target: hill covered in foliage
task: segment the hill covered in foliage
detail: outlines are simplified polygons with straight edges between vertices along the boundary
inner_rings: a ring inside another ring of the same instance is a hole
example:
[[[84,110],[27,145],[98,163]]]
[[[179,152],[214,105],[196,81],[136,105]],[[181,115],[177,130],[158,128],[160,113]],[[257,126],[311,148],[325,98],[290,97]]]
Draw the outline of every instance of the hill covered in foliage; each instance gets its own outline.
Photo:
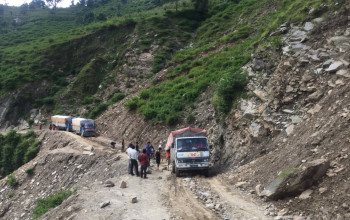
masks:
[[[276,50],[281,50],[281,40],[279,35],[270,36],[271,32],[285,22],[302,22],[310,16],[326,14],[330,7],[341,7],[342,1],[334,5],[332,0],[324,1],[317,0],[309,1],[262,1],[250,0],[219,2],[211,1],[178,1],[165,3],[158,1],[104,1],[100,0],[64,8],[50,9],[46,7],[35,7],[30,4],[18,8],[5,6],[1,7],[3,22],[1,26],[0,47],[2,48],[0,56],[0,92],[3,109],[2,120],[14,124],[21,118],[30,120],[30,110],[39,109],[48,114],[74,114],[88,117],[95,117],[102,113],[107,107],[132,93],[133,89],[162,70],[167,70],[165,78],[160,80],[155,78],[151,87],[142,90],[124,105],[131,110],[137,109],[147,120],[164,122],[172,126],[185,118],[190,121],[194,118],[189,112],[200,95],[208,89],[214,91],[211,103],[219,113],[226,114],[235,104],[235,98],[250,96],[244,90],[248,80],[247,74],[241,71],[241,67],[249,61],[251,53],[258,47],[272,47]],[[143,69],[137,66],[145,53],[150,55]],[[313,10],[312,15],[308,14],[311,7]],[[10,107],[15,111],[8,111]],[[9,99],[8,94],[14,97]]]

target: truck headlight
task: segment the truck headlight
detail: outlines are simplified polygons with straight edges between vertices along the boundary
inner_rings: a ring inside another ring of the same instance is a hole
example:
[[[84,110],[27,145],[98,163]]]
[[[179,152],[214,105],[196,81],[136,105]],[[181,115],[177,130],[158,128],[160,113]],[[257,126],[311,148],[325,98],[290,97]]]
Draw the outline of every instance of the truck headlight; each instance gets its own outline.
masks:
[[[203,158],[203,162],[209,162],[209,158],[205,158],[204,160]]]
[[[177,162],[180,163],[184,163],[184,160],[180,159],[178,159]]]

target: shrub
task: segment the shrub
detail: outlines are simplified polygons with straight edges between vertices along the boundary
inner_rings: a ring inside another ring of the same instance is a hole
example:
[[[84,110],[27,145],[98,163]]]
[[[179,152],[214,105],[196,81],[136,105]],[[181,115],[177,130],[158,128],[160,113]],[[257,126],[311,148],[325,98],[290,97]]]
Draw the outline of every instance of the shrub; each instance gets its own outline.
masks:
[[[128,102],[127,102],[123,105],[128,108],[130,110],[136,110],[138,106],[139,99],[136,97],[131,98]]]
[[[87,96],[89,97],[84,97],[83,102],[84,105],[95,103],[100,102],[100,98],[92,96]]]
[[[16,187],[18,184],[18,183],[13,173],[12,173],[8,175],[8,181],[7,179],[8,184],[12,187]]]
[[[12,198],[14,196],[15,192],[15,190],[14,192],[13,190],[8,193],[8,198]]]
[[[62,191],[56,194],[53,194],[46,198],[42,199],[38,199],[36,203],[37,203],[33,210],[34,216],[33,214],[33,219],[36,219],[45,214],[49,210],[58,206],[66,199],[74,193],[70,190],[62,190]]]
[[[150,95],[150,94],[149,90],[142,90],[139,95],[141,99],[148,99]]]
[[[24,171],[30,176],[34,174],[34,168],[29,168]]]
[[[195,116],[192,114],[188,115],[188,116],[186,120],[188,123],[193,123],[195,120]]]
[[[249,81],[247,74],[243,73],[235,73],[227,72],[225,76],[219,81],[219,84],[217,90],[217,95],[214,99],[214,103],[213,103],[217,110],[224,113],[227,113],[230,109],[232,103],[235,98],[244,91],[245,87]]]
[[[115,95],[111,98],[111,102],[114,103],[115,103],[121,100],[125,97],[125,94],[121,93],[118,93],[114,94]]]
[[[28,121],[27,121],[29,126],[32,126],[34,124],[34,120],[32,119],[28,119]]]
[[[30,161],[31,160],[36,157],[36,156],[39,151],[39,147],[38,147],[40,143],[37,139],[33,144],[29,147],[24,155],[24,160],[23,158],[24,163],[26,163]]]
[[[90,112],[89,117],[90,118],[95,118],[108,108],[109,104],[107,103],[100,103],[97,107]]]
[[[173,113],[168,115],[167,117],[166,115],[166,124],[169,126],[177,125],[175,124],[178,123],[180,119],[182,113],[180,113],[176,112],[178,113]]]

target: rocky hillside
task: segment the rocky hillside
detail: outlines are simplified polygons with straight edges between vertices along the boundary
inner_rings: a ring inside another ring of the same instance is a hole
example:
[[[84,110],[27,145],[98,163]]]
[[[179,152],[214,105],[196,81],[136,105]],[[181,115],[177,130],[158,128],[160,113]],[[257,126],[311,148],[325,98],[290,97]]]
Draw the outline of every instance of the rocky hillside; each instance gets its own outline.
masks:
[[[51,50],[45,54],[45,64],[58,71],[60,65],[69,62],[65,68],[70,72],[62,78],[71,79],[72,83],[62,83],[59,92],[52,94],[54,98],[36,97],[44,107],[32,110],[30,118],[44,122],[51,113],[89,115],[96,108],[96,121],[100,137],[92,142],[70,136],[43,132],[41,137],[43,145],[38,157],[14,172],[22,185],[14,192],[3,178],[0,216],[7,219],[30,218],[35,201],[61,189],[76,187],[91,196],[85,183],[99,182],[125,174],[116,152],[108,149],[108,142],[114,139],[119,147],[122,139],[127,143],[138,141],[143,146],[150,140],[154,146],[164,146],[170,131],[188,126],[208,129],[209,140],[214,147],[213,153],[211,179],[204,180],[200,178],[175,180],[171,177],[159,176],[167,179],[167,191],[161,193],[174,196],[174,200],[163,202],[173,214],[165,217],[171,219],[184,218],[195,219],[237,217],[249,219],[248,215],[226,211],[239,209],[222,190],[240,191],[244,196],[255,199],[258,204],[251,209],[263,208],[264,216],[257,211],[258,219],[350,219],[349,156],[349,132],[348,125],[350,117],[349,89],[350,67],[350,5],[348,1],[273,1],[268,4],[263,1],[244,0],[212,7],[205,16],[201,13],[190,15],[184,9],[182,17],[174,12],[167,12],[162,15],[115,25],[104,25],[97,31],[90,31],[83,37],[51,47],[67,55],[62,58]],[[13,103],[12,96],[3,96],[0,111],[2,126],[6,129],[16,127],[21,110],[11,111]],[[52,212],[47,214],[46,218],[63,217],[79,219],[76,215],[85,216],[81,207],[92,205],[85,200],[74,197],[74,206],[68,201],[63,207],[67,207],[68,213],[61,207],[56,214]],[[21,96],[22,88],[13,93],[16,100],[28,111],[34,107],[28,102],[21,102],[28,96]],[[23,170],[34,166],[37,173],[30,181]],[[181,214],[179,210],[185,209],[190,212],[191,203],[199,216]],[[36,94],[50,94],[30,86],[25,88]],[[90,147],[95,144],[96,156],[90,157]],[[13,210],[24,206],[28,209],[23,214]],[[42,81],[43,88],[49,88],[52,82]],[[93,82],[90,87],[84,87],[86,78]],[[123,94],[122,98],[113,101],[114,94]],[[84,50],[66,50],[83,45]],[[53,101],[54,109],[45,107]],[[90,91],[89,96],[84,96],[82,91]],[[124,206],[114,201],[118,209]],[[21,199],[30,193],[28,200]],[[164,33],[159,30],[169,27]],[[224,206],[224,201],[231,201]]]
[[[347,181],[349,179],[348,170],[348,106],[349,53],[349,20],[349,4],[342,10],[333,12],[324,17],[310,16],[308,21],[300,23],[285,23],[270,33],[270,36],[281,36],[281,45],[277,49],[271,44],[260,44],[252,55],[249,63],[242,68],[248,72],[250,77],[248,98],[240,100],[236,109],[232,110],[223,121],[207,100],[213,94],[210,89],[201,96],[193,111],[197,121],[192,123],[184,122],[176,127],[194,126],[208,129],[209,136],[215,147],[214,154],[216,171],[229,180],[234,186],[236,183],[246,191],[258,189],[260,197],[267,197],[260,192],[264,189],[269,189],[269,184],[279,178],[280,173],[294,174],[308,183],[298,182],[293,185],[294,189],[288,189],[288,184],[277,192],[278,196],[268,194],[267,198],[278,199],[267,212],[271,217],[278,214],[298,216],[308,216],[312,219],[318,219],[322,216],[327,219],[344,219],[348,216],[349,192]],[[120,103],[115,105],[96,121],[101,124],[100,128],[101,134],[120,140],[124,138],[128,143],[137,141],[144,143],[149,139],[156,145],[164,145],[169,131],[175,129],[161,124],[150,124],[136,112],[129,111]],[[322,164],[321,174],[315,177],[309,173],[297,173],[313,166],[317,162]],[[160,79],[165,75],[166,69],[155,76]],[[308,196],[298,196],[305,190]],[[148,87],[150,81],[141,87]],[[281,214],[275,211],[285,209]],[[327,207],[322,212],[320,206]]]

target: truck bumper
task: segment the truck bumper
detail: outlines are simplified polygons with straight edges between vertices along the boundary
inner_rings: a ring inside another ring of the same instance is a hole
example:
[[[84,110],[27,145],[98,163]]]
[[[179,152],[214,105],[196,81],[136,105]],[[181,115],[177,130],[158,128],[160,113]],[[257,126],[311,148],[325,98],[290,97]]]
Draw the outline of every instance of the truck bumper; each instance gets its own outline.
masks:
[[[203,163],[201,164],[177,164],[176,168],[179,170],[183,171],[190,170],[205,170],[209,169],[209,163]]]

